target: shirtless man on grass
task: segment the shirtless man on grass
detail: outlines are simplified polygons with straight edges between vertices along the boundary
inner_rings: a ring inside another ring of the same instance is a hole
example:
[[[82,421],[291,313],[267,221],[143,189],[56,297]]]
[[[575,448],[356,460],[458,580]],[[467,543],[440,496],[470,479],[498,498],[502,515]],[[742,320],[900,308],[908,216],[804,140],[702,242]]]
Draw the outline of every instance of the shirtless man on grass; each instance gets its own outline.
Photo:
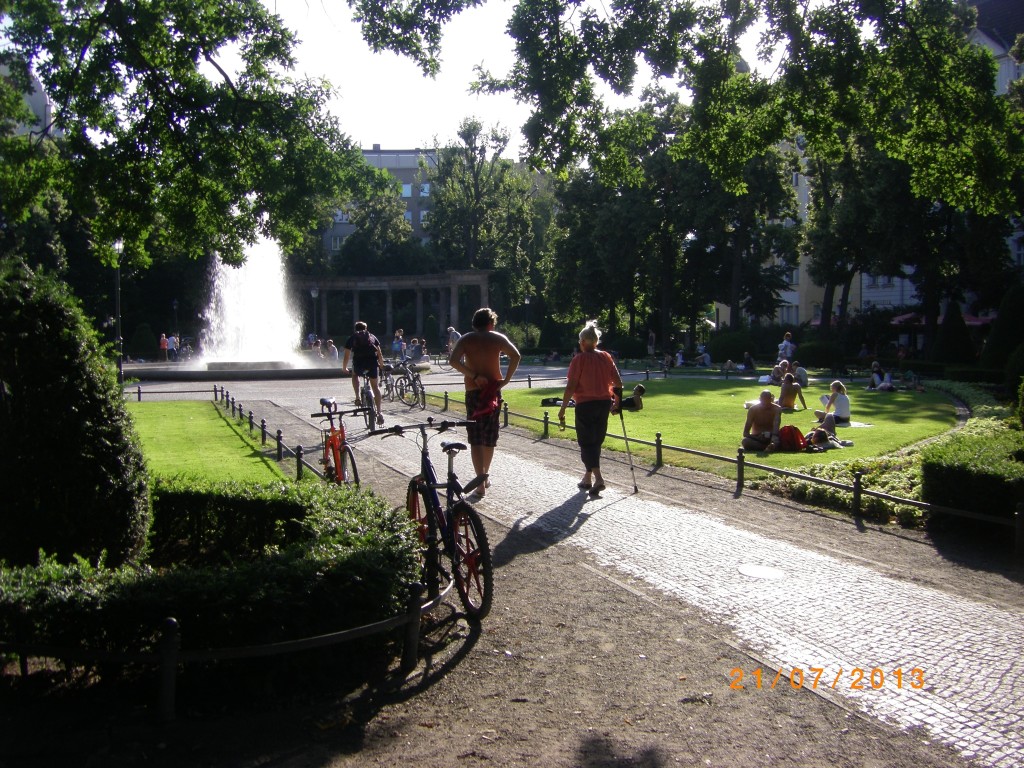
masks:
[[[451,366],[463,374],[466,391],[467,418],[475,422],[467,428],[472,460],[476,475],[488,474],[499,432],[500,402],[500,389],[510,381],[521,360],[521,353],[506,336],[494,330],[498,315],[489,308],[481,308],[474,315],[472,322],[473,330],[460,337],[452,348],[449,358]],[[500,357],[503,353],[509,357],[506,373],[502,376]],[[489,481],[475,488],[474,495],[483,496]]]
[[[774,402],[774,394],[768,389],[761,391],[758,402],[749,407],[743,432],[742,448],[749,450],[770,452],[778,448],[782,408]]]

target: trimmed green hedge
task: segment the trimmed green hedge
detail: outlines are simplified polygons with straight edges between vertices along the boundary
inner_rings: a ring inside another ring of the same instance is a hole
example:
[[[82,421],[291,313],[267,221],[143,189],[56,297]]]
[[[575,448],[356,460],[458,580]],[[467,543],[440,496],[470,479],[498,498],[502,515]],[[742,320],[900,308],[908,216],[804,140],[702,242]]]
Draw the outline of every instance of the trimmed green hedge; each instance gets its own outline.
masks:
[[[1001,517],[1013,518],[1017,504],[1024,501],[1024,432],[1006,429],[995,429],[986,434],[957,433],[947,440],[928,446],[921,454],[922,499],[930,503]]]
[[[385,501],[366,492],[323,484],[213,485],[208,488],[190,488],[180,482],[158,485],[154,500],[155,524],[151,562],[137,567],[97,568],[81,557],[66,565],[46,555],[39,566],[0,569],[0,637],[115,652],[153,651],[164,617],[175,617],[179,623],[183,650],[256,645],[330,633],[384,619],[404,611],[409,584],[418,580],[418,538],[402,510],[392,510]],[[347,645],[338,646],[337,658],[346,660],[348,667],[364,671],[370,666]],[[168,548],[195,556],[189,561],[164,568],[153,565],[167,558]],[[379,656],[389,646],[383,637],[370,637],[363,646]],[[302,654],[286,664],[302,666]],[[266,514],[252,514],[263,507]]]

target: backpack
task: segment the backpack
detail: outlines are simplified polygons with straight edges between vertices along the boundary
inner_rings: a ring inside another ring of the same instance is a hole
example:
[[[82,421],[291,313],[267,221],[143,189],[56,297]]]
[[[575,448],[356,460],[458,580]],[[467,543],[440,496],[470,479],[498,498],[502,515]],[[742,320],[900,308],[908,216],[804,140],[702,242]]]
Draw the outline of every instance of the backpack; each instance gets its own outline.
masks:
[[[797,452],[806,450],[807,444],[805,437],[797,427],[793,425],[785,425],[780,428],[779,433],[779,451]]]
[[[352,349],[353,357],[362,359],[376,357],[375,348],[371,340],[375,338],[367,331],[359,331],[353,334],[352,341]]]

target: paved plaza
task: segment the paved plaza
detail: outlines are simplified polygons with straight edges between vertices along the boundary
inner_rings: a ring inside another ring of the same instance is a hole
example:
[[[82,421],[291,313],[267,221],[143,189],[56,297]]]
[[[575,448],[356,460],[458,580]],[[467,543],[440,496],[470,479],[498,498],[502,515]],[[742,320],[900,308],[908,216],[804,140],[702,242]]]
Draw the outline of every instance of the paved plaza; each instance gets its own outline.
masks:
[[[927,544],[810,513],[751,493],[735,499],[731,482],[638,466],[639,494],[634,494],[628,464],[617,456],[604,470],[610,487],[595,501],[576,491],[579,462],[574,445],[505,431],[491,472],[492,488],[477,506],[490,522],[492,545],[502,540],[501,528],[528,530],[553,542],[582,549],[604,567],[646,582],[669,598],[684,601],[733,633],[734,641],[751,656],[749,667],[728,671],[730,687],[803,686],[841,705],[902,729],[919,728],[981,765],[1004,768],[1024,765],[1024,604],[1019,581],[994,572],[964,578],[964,566],[946,561]],[[233,396],[269,410],[257,416],[287,422],[288,443],[316,444],[315,420],[308,419],[321,393],[348,400],[349,382],[236,382],[230,385]],[[403,473],[413,473],[419,462],[413,440],[362,438],[355,432],[357,457],[370,456]],[[411,422],[429,414],[388,405],[389,423]],[[455,469],[465,481],[473,474],[468,456],[461,454]],[[185,387],[145,384],[146,393]],[[932,577],[921,578],[915,563],[925,564]]]

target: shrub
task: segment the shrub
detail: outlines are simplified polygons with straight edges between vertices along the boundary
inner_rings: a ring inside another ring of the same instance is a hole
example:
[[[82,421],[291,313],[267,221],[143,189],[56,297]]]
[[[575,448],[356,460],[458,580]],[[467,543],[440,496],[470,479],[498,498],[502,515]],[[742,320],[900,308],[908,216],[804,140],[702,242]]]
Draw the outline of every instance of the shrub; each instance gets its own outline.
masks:
[[[0,374],[6,390],[0,410],[0,431],[5,437],[0,446],[0,462],[8,478],[17,478],[7,486],[4,513],[0,518],[0,558],[19,564],[33,563],[40,548],[69,563],[77,553],[95,563],[104,557],[113,566],[136,559],[143,547],[150,522],[149,496],[141,449],[125,409],[113,366],[105,359],[94,331],[64,284],[44,272],[34,272],[16,256],[0,261]]]
[[[1024,285],[1016,284],[1008,290],[1000,304],[997,317],[986,340],[981,357],[981,364],[990,368],[1003,368],[1014,350],[1024,343]]]
[[[125,354],[133,358],[156,360],[160,359],[159,340],[148,323],[141,323],[135,330],[129,339],[125,341]]]
[[[797,357],[804,366],[834,370],[838,370],[844,367],[844,356],[842,347],[837,343],[822,341],[812,341],[801,345],[797,351]]]
[[[1010,355],[1006,362],[1004,383],[1010,393],[1018,392],[1018,386],[1024,376],[1024,342],[1022,342]],[[1018,403],[1021,401],[1018,396]]]
[[[923,500],[944,506],[997,516],[1012,517],[1018,503],[1024,501],[1024,464],[1015,458],[1024,448],[1024,438],[1020,432],[1004,428],[991,430],[986,434],[957,433],[947,440],[930,445],[922,451],[922,483],[921,492]]]
[[[708,344],[708,350],[714,363],[718,365],[727,361],[731,360],[738,364],[743,362],[745,352],[750,352],[757,360],[753,346],[751,335],[746,331],[739,330],[735,331],[728,331],[716,334],[711,338]]]
[[[968,328],[965,322],[958,302],[949,301],[942,322],[938,329],[931,356],[934,361],[949,363],[967,363],[976,361],[976,350]]]
[[[247,547],[239,536],[234,539],[239,544],[216,565],[208,561],[163,568],[148,566],[97,567],[79,557],[64,565],[46,555],[37,566],[0,569],[0,637],[119,653],[152,650],[165,617],[174,617],[179,623],[183,650],[255,645],[319,635],[373,622],[404,612],[409,584],[418,578],[418,536],[404,514],[368,492],[315,483],[250,486],[231,484],[204,486],[213,499],[202,505],[208,510],[243,509],[254,499],[275,499],[280,513],[288,509],[292,515],[277,540],[256,552]],[[353,643],[337,646],[335,673],[347,666],[362,676],[368,671],[368,659],[380,657],[387,645],[378,634],[355,646],[363,652],[353,664]],[[187,489],[183,480],[154,494],[155,530],[185,530],[162,518],[179,516],[182,506],[167,502]],[[323,658],[303,654],[287,659],[262,659],[258,668],[281,663],[293,670],[323,663]],[[184,672],[202,675],[208,668],[188,665]],[[228,528],[230,520],[213,521],[212,528]],[[203,487],[193,487],[194,499],[201,499]],[[191,542],[186,538],[179,546],[188,551]],[[154,556],[165,556],[155,545]],[[251,684],[265,678],[257,674]]]

